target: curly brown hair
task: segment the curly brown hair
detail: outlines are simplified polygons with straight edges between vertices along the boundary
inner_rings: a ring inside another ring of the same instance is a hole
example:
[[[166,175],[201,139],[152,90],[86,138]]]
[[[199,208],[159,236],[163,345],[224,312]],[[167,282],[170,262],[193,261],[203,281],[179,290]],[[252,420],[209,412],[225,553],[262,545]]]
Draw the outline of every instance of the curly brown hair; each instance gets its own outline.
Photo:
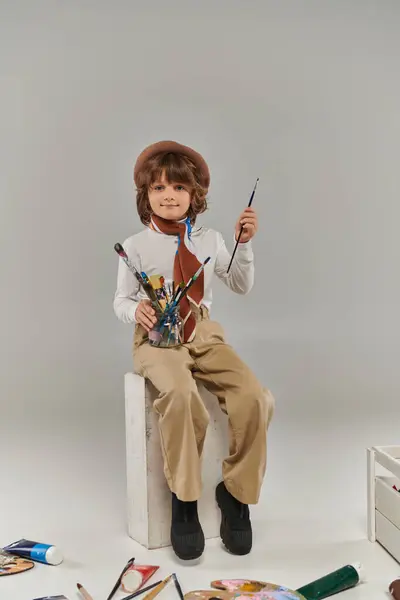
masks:
[[[198,177],[195,164],[186,156],[176,153],[168,152],[158,154],[149,159],[145,164],[144,169],[138,174],[137,181],[136,198],[137,210],[141,221],[145,226],[150,223],[152,213],[148,197],[148,191],[152,184],[159,180],[164,172],[168,183],[176,183],[185,185],[189,188],[191,197],[191,203],[187,215],[190,219],[191,223],[195,223],[197,215],[207,211],[207,201],[206,197],[208,190],[201,186]]]

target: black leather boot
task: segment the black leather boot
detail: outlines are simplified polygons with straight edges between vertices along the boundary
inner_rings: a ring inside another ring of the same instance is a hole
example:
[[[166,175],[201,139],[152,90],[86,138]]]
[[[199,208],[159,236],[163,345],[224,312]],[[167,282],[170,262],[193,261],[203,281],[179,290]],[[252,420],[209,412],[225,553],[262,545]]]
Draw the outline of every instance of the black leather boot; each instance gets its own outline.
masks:
[[[229,552],[236,555],[244,555],[250,553],[252,546],[252,530],[248,505],[242,503],[232,496],[225,486],[223,481],[216,487],[216,499],[221,512],[221,522],[220,533],[222,541]]]
[[[197,507],[197,502],[184,502],[179,500],[174,493],[172,496],[172,512],[171,535],[171,544],[176,555],[182,560],[192,560],[200,557],[204,551],[205,543],[204,533],[198,518]]]

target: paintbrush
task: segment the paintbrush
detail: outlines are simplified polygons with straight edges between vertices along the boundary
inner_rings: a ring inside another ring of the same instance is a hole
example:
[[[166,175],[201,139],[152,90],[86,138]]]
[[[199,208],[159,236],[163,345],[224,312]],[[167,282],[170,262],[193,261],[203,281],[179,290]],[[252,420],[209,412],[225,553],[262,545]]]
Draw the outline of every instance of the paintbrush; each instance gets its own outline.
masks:
[[[177,577],[175,573],[173,573],[172,576],[177,591],[180,598],[180,600],[184,600],[184,595],[181,587]]]
[[[107,600],[111,600],[111,599],[115,594],[121,584],[122,578],[125,573],[131,566],[134,562],[136,558],[131,558],[127,563],[118,578],[112,590],[107,598]]]
[[[92,596],[88,593],[86,589],[79,583],[78,582],[77,587],[78,589],[82,596],[83,596],[84,600],[93,600]]]
[[[147,594],[146,595],[143,599],[144,600],[154,600],[154,599],[165,587],[172,577],[172,575],[170,575],[162,581]]]
[[[184,282],[181,282],[176,288],[174,292],[172,297],[172,301],[171,303],[172,305],[175,301],[178,295],[184,287],[185,286]]]
[[[164,299],[167,304],[168,302],[168,298],[167,285],[163,276],[161,276],[160,279],[161,291],[163,298]]]
[[[170,303],[172,299],[173,295],[173,289],[170,283],[166,284],[168,285],[168,298],[169,296],[168,302]]]
[[[160,333],[163,331],[167,318],[171,315],[176,307],[183,297],[194,283],[197,279],[203,270],[205,266],[209,261],[212,257],[208,257],[189,280],[187,284],[181,283],[178,287],[171,303],[168,309],[164,312],[164,316],[160,324]]]
[[[176,299],[179,293],[184,286],[184,284],[182,281],[176,289],[167,308],[165,310],[163,314],[163,316],[160,322],[159,329],[160,333],[162,333],[164,329],[165,325],[165,323],[170,316],[173,312],[174,309],[177,304]]]
[[[203,270],[205,266],[209,261],[212,257],[208,257],[189,280],[185,286],[183,281],[177,288],[171,303],[168,309],[164,312],[164,316],[160,324],[160,332],[163,332],[165,322],[167,319],[173,312],[176,307],[183,297],[198,278]]]
[[[137,590],[133,593],[125,597],[121,599],[123,600],[132,600],[138,596],[156,587],[162,583],[162,581],[160,580],[156,582],[147,586],[147,587]]]
[[[152,301],[154,305],[156,305],[158,312],[163,312],[163,310],[159,302],[159,300],[156,293],[154,288],[146,273],[142,271],[141,274],[145,286],[147,286],[148,292],[148,294]]]
[[[183,297],[198,278],[203,270],[205,266],[209,261],[212,257],[208,257],[198,269],[195,274],[191,277],[186,285],[177,296],[174,301],[172,305],[172,307],[173,307],[181,301]]]
[[[128,256],[123,247],[119,242],[114,245],[114,249],[117,253],[124,261],[126,265],[129,269],[135,276],[139,283],[143,285],[143,279],[141,275],[134,266],[129,259]]]
[[[227,273],[229,273],[237,248],[240,241],[241,236],[243,232],[244,227],[242,224],[239,234],[229,265],[227,271]],[[257,178],[256,182],[249,201],[248,206],[249,207],[250,207],[253,201],[259,178]]]
[[[157,313],[162,312],[162,310],[159,304],[158,299],[152,286],[146,274],[144,273],[139,273],[129,259],[123,247],[120,243],[116,243],[114,248],[117,253],[123,260],[128,268],[134,275],[144,290],[151,302]]]
[[[169,283],[165,284],[166,288],[167,296],[166,295],[167,300],[166,309],[168,309],[170,304],[172,300],[172,298],[171,287]]]

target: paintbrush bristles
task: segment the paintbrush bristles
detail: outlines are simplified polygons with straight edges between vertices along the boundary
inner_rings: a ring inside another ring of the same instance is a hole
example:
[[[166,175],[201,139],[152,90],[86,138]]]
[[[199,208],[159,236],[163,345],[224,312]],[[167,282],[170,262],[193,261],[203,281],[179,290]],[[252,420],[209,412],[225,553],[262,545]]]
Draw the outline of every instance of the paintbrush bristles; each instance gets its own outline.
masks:
[[[120,574],[112,590],[107,598],[107,600],[111,600],[117,591],[121,583],[122,579],[122,578],[125,573],[135,561],[135,558],[130,558],[132,559],[129,559],[124,568]]]
[[[124,250],[123,246],[119,243],[116,243],[114,246],[115,251],[120,255],[123,256],[127,256],[125,251]]]
[[[93,600],[92,596],[88,593],[86,589],[79,583],[77,583],[77,587],[80,593],[83,597],[86,600]]]
[[[249,201],[248,206],[250,208],[253,201],[255,193],[259,179],[258,177],[255,185]]]

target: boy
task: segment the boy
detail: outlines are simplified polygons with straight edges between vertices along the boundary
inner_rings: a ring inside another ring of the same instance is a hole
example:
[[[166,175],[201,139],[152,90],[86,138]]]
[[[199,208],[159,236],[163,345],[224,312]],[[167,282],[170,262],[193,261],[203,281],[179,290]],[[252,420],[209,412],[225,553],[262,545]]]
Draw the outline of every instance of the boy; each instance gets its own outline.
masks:
[[[172,496],[171,544],[177,556],[184,560],[198,558],[204,551],[204,535],[198,518],[197,501],[201,492],[201,458],[209,416],[197,390],[196,380],[203,383],[218,399],[222,410],[228,415],[230,436],[229,455],[223,463],[223,480],[216,488],[216,499],[221,511],[221,539],[231,553],[242,555],[250,552],[252,545],[252,530],[248,505],[257,503],[266,467],[266,433],[274,410],[274,398],[268,390],[263,389],[255,376],[226,342],[221,326],[208,317],[212,301],[211,287],[213,272],[235,293],[246,294],[251,290],[254,278],[254,267],[251,240],[256,232],[258,223],[254,209],[248,208],[240,215],[235,232],[236,241],[242,224],[244,228],[231,270],[227,273],[230,257],[221,234],[214,230],[195,226],[197,215],[207,209],[206,196],[210,182],[209,169],[203,157],[192,149],[175,142],[165,141],[148,146],[138,157],[134,170],[134,179],[137,189],[137,210],[145,229],[124,242],[124,248],[136,268],[148,275],[163,275],[166,281],[187,282],[206,258],[211,257],[203,272],[180,304],[180,313],[184,324],[182,345],[172,348],[155,347],[148,343],[148,333],[156,323],[155,312],[138,282],[121,260],[119,265],[117,289],[114,301],[114,312],[122,322],[135,324],[133,351],[135,371],[152,382],[159,394],[153,406],[158,415],[165,474]]]

